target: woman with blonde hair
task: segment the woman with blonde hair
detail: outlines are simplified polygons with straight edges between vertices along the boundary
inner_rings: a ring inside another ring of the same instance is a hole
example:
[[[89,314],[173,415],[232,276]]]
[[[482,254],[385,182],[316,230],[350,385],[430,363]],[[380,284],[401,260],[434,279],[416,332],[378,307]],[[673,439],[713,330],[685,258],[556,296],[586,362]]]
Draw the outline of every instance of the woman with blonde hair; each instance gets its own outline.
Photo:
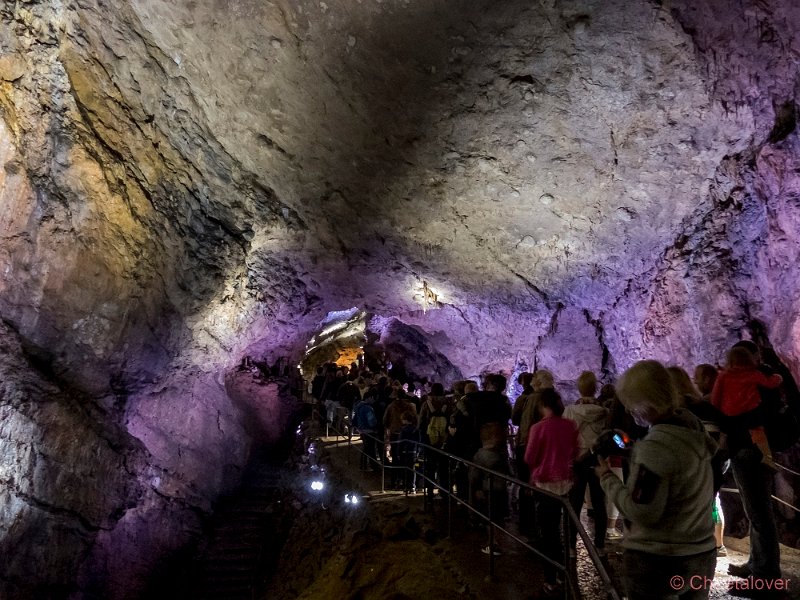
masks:
[[[702,399],[702,395],[697,388],[686,370],[677,366],[668,366],[667,370],[670,376],[676,392],[678,404],[681,406],[686,406]]]
[[[628,600],[671,598],[701,599],[709,597],[710,585],[692,585],[692,582],[713,580],[716,560],[716,547],[711,512],[714,496],[711,460],[717,446],[704,430],[701,422],[688,411],[678,407],[675,387],[667,369],[656,360],[639,361],[623,374],[617,385],[618,396],[638,424],[649,428],[647,435],[635,445],[631,457],[630,476],[625,484],[610,472],[607,460],[600,458],[596,472],[608,497],[612,499],[626,521],[623,582]]]

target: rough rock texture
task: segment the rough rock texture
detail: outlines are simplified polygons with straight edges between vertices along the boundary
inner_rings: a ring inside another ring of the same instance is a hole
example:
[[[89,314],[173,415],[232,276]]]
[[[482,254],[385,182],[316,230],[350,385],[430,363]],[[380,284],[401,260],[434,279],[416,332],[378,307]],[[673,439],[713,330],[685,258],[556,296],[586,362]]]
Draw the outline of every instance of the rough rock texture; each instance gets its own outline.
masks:
[[[649,1],[330,0],[203,2],[184,0],[20,0],[0,7],[0,341],[5,347],[0,445],[3,502],[0,544],[23,531],[64,538],[51,552],[0,568],[0,582],[22,598],[68,590],[89,597],[133,597],[151,562],[195,535],[200,517],[221,492],[235,485],[252,441],[241,405],[226,392],[226,376],[244,355],[298,361],[326,313],[354,306],[414,328],[419,346],[468,377],[499,368],[512,373],[525,366],[551,367],[564,383],[588,367],[610,378],[641,356],[687,365],[720,360],[726,347],[757,323],[783,360],[800,376],[798,221],[800,140],[796,131],[800,13],[794,2]]]

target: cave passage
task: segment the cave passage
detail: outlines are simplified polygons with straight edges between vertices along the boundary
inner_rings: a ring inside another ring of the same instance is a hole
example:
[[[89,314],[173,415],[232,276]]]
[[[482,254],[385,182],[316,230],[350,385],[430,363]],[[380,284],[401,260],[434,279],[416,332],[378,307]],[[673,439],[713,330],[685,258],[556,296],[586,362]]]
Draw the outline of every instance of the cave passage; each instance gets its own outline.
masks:
[[[800,8],[794,0],[728,2],[724,0],[385,0],[353,3],[349,0],[198,2],[194,0],[35,0],[0,3],[0,556],[0,598],[19,600],[139,600],[163,565],[194,548],[226,499],[240,489],[255,456],[284,448],[312,394],[317,369],[328,363],[386,373],[417,391],[502,372],[512,401],[522,393],[518,375],[547,368],[567,402],[577,399],[576,379],[585,370],[607,384],[646,357],[691,371],[699,364],[723,365],[733,343],[752,339],[784,368],[785,382],[800,375],[800,135]],[[775,475],[777,495],[796,507],[800,483],[788,470]],[[799,545],[790,509],[778,504],[784,543]],[[783,451],[783,465],[800,472],[800,447]],[[322,572],[338,565],[310,552]],[[731,506],[731,532],[743,523]]]

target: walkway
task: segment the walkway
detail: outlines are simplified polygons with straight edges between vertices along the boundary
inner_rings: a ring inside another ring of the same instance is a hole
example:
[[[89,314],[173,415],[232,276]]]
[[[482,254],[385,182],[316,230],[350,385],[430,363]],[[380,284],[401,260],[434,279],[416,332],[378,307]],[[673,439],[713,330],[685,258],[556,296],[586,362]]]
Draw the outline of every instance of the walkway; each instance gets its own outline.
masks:
[[[495,582],[489,581],[489,557],[479,551],[486,542],[486,534],[482,528],[468,525],[469,521],[461,515],[454,517],[451,536],[436,542],[442,553],[447,555],[467,589],[479,598],[518,599],[536,598],[543,579],[541,573],[541,560],[508,538],[499,540],[504,554],[496,560]],[[445,528],[448,500],[438,498],[431,502],[428,511],[424,508],[422,494],[406,496],[403,492],[381,492],[381,472],[363,472],[358,469],[360,442],[355,436],[349,449],[346,438],[323,437],[330,465],[337,477],[346,478],[363,493],[369,502],[392,502],[410,506],[417,519],[438,524],[440,528]],[[734,600],[726,591],[729,583],[735,579],[727,575],[728,564],[746,562],[749,549],[748,539],[725,538],[725,543],[729,552],[727,557],[719,558],[710,597],[716,600]],[[601,580],[580,540],[575,568],[581,596],[588,600],[604,600],[606,596]],[[781,546],[783,576],[790,580],[791,598],[800,598],[800,551]],[[608,542],[607,567],[618,589],[622,550],[618,543]],[[591,524],[584,512],[581,519],[585,527]],[[514,528],[513,518],[507,522],[507,528]]]

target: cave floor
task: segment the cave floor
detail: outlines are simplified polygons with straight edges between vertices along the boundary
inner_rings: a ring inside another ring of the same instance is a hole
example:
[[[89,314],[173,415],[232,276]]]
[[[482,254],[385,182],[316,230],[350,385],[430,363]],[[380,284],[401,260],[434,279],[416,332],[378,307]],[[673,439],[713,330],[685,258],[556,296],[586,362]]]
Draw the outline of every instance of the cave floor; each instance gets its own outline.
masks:
[[[363,492],[369,503],[397,503],[409,507],[419,520],[432,522],[444,537],[436,538],[434,552],[447,558],[448,568],[457,570],[456,580],[463,582],[462,594],[479,598],[527,599],[545,597],[540,591],[543,582],[541,561],[529,551],[500,532],[497,539],[503,554],[495,558],[495,576],[489,577],[489,557],[480,551],[486,543],[485,529],[453,514],[451,535],[447,537],[446,500],[434,499],[426,508],[422,494],[409,495],[396,491],[381,491],[381,472],[364,472],[359,469],[358,441],[355,437],[351,449],[342,438],[323,437],[331,470],[341,477],[345,477]],[[709,597],[718,600],[727,600],[735,597],[726,593],[729,582],[736,580],[727,574],[728,564],[746,562],[750,540],[725,537],[725,544],[728,550],[728,557],[718,557],[715,576]],[[580,540],[574,570],[582,598],[589,600],[600,600],[607,597],[601,580]],[[800,598],[800,551],[781,545],[783,578],[789,580],[790,599]],[[621,589],[620,581],[622,549],[618,542],[607,542],[608,557],[606,564],[617,589]],[[516,515],[512,514],[505,526],[514,532]],[[585,528],[590,530],[591,521],[584,511],[581,517]]]

